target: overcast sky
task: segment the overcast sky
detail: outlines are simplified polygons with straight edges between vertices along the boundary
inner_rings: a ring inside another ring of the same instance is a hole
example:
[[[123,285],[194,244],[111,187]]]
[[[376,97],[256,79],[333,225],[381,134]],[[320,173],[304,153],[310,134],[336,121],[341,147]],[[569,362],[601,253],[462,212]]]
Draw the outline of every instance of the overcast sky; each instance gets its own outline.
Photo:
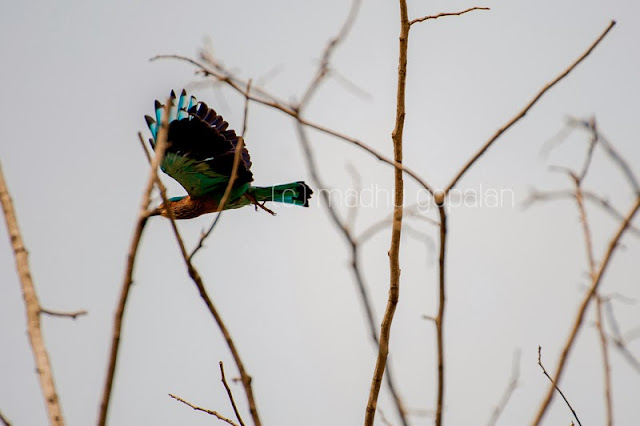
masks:
[[[567,116],[597,119],[598,127],[640,174],[640,91],[640,5],[630,1],[522,1],[477,3],[409,1],[410,18],[485,5],[493,9],[416,24],[410,34],[404,162],[434,187],[444,186],[472,153],[590,45],[614,18],[618,24],[590,57],[548,94],[461,179],[459,189],[473,195],[467,206],[450,206],[446,340],[447,376],[445,423],[451,425],[485,425],[508,383],[515,351],[520,351],[520,383],[501,419],[501,425],[529,424],[549,384],[537,364],[537,345],[541,345],[546,369],[553,370],[589,280],[576,204],[568,200],[522,207],[532,190],[572,189],[571,180],[548,166],[581,167],[589,135],[576,130],[560,145],[549,144],[565,126]],[[221,63],[287,101],[298,99],[312,77],[327,41],[335,35],[348,11],[349,1],[144,1],[70,2],[6,1],[0,14],[0,79],[2,83],[0,159],[15,204],[41,302],[48,309],[90,311],[77,321],[43,317],[43,328],[67,425],[95,424],[103,385],[115,309],[129,243],[149,169],[136,133],[148,135],[143,116],[153,112],[153,101],[184,88],[219,111],[235,130],[242,127],[243,99],[224,87],[203,83],[191,65],[174,60],[148,61],[157,54],[177,54],[193,57],[208,43]],[[275,217],[248,207],[227,213],[194,261],[236,341],[252,380],[263,425],[361,425],[377,350],[371,343],[344,242],[333,226],[316,193],[309,209],[274,205]],[[214,420],[167,397],[169,392],[230,417],[232,412],[219,376],[218,361],[225,362],[228,378],[238,375],[227,348],[186,272],[167,220],[153,217],[144,233],[126,316],[110,414],[110,425],[206,425]],[[336,51],[333,76],[324,84],[306,113],[310,120],[357,138],[391,156],[397,65],[398,7],[395,2],[372,0],[363,4],[349,38]],[[437,230],[424,220],[406,218],[415,232],[406,229],[401,250],[401,297],[392,331],[391,358],[400,394],[410,410],[434,410],[436,388],[435,327],[422,316],[437,313]],[[24,306],[6,229],[0,226],[0,411],[17,426],[46,424],[46,415],[27,337]],[[393,169],[360,150],[314,131],[310,134],[322,176],[344,216],[356,188],[361,194],[354,230],[358,233],[389,215],[391,208],[384,195],[392,191]],[[246,138],[257,186],[305,180],[313,186],[292,121],[279,112],[251,104]],[[591,309],[560,385],[585,424],[603,424],[602,362]],[[640,241],[627,234],[603,282],[602,292],[640,300]],[[387,300],[389,228],[385,228],[363,245],[361,263],[379,322]],[[612,348],[613,395],[616,425],[634,424],[640,416],[640,375]],[[585,185],[625,212],[634,199],[625,179],[599,149]],[[588,205],[598,260],[618,223],[595,205]],[[612,305],[623,333],[640,327],[640,305],[615,300]],[[188,247],[192,247],[214,214],[179,224]],[[556,397],[544,424],[570,424],[571,412]],[[404,189],[408,206],[428,199],[409,178]],[[384,385],[378,407],[393,424],[399,425]],[[247,413],[242,387],[234,384],[235,398]],[[172,196],[184,194],[183,188],[166,178]],[[433,424],[430,417],[411,416],[412,425]],[[490,203],[493,193],[504,194],[497,206]],[[640,338],[628,346],[640,356]],[[436,218],[434,209],[424,209],[425,217]]]

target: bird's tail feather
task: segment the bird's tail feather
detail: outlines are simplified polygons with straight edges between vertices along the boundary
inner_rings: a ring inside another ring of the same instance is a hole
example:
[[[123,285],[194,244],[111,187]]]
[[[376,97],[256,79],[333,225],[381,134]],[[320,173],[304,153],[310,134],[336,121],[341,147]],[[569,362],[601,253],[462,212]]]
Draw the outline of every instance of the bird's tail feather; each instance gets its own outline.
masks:
[[[308,207],[309,205],[309,199],[313,192],[309,186],[303,181],[296,182],[268,187],[254,187],[252,192],[257,201],[263,202],[266,201],[271,201]]]

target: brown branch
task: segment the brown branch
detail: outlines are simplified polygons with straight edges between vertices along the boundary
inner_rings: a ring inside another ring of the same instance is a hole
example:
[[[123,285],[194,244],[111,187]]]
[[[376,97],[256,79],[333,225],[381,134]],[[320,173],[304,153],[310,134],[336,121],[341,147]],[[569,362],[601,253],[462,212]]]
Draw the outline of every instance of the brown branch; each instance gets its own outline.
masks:
[[[551,382],[553,386],[563,398],[566,404],[573,414],[574,417],[580,426],[581,426],[581,422],[579,420],[575,411],[561,390],[557,385],[555,380],[550,377],[542,363],[541,358],[541,346],[538,346],[538,364],[541,368],[544,374]]]
[[[43,308],[40,308],[40,313],[58,317],[65,317],[70,318],[75,320],[78,316],[83,316],[88,314],[88,310],[83,310],[68,312],[56,311]]]
[[[282,112],[297,120],[303,125],[314,129],[342,140],[358,147],[362,149],[375,157],[379,160],[395,167],[410,176],[421,186],[430,193],[433,194],[434,190],[428,183],[415,172],[402,164],[391,159],[359,140],[316,123],[307,120],[301,117],[295,107],[287,105],[283,102],[276,100],[268,100],[253,95],[249,95],[243,88],[241,84],[236,82],[233,78],[211,69],[190,58],[179,55],[157,55],[150,60],[165,59],[175,59],[188,62],[200,68],[206,75],[210,75],[227,84],[236,91],[254,102],[273,108]]]
[[[611,390],[611,376],[609,354],[607,338],[605,332],[603,322],[602,306],[604,302],[602,297],[596,294],[596,328],[598,332],[603,360],[603,366],[605,390],[605,402],[607,417],[607,426],[613,426],[613,414]]]
[[[227,393],[233,409],[236,416],[241,426],[245,426],[245,425],[237,408],[233,395],[229,386],[226,380],[223,363],[221,360],[219,364],[221,375],[221,380],[224,386]]]
[[[239,371],[249,406],[250,413],[255,426],[261,426],[261,422],[259,417],[251,383],[252,379],[246,370],[230,333],[217,309],[211,299],[198,272],[192,263],[189,255],[186,250],[183,240],[178,230],[173,211],[169,209],[168,211],[171,226],[175,236],[189,275],[196,286],[200,295],[217,325],[225,340]],[[168,200],[166,194],[166,190],[164,186],[156,175],[156,184],[160,190],[161,196],[165,205],[168,205]]]
[[[162,122],[159,130],[155,150],[155,155],[151,163],[151,168],[148,180],[142,196],[142,201],[127,257],[127,261],[119,300],[114,318],[114,325],[110,353],[98,420],[98,426],[106,426],[108,410],[116,367],[125,309],[130,289],[133,282],[133,271],[141,237],[149,216],[148,208],[154,184],[158,180],[157,169],[167,149],[168,113],[170,106],[170,99],[165,104],[165,109]]]
[[[403,171],[396,167],[394,171],[394,212],[389,254],[389,262],[390,272],[388,301],[382,321],[380,335],[379,349],[372,380],[370,392],[365,415],[365,426],[373,426],[382,378],[385,370],[389,348],[390,335],[392,322],[398,301],[400,290],[400,270],[399,259],[403,208],[404,203],[403,194]],[[402,165],[403,151],[403,134],[405,118],[405,98],[406,84],[408,39],[410,26],[408,16],[406,0],[399,0],[400,14],[400,27],[396,110],[395,125],[392,134],[394,157],[394,162]]]
[[[188,406],[197,411],[200,411],[214,416],[230,425],[235,426],[239,426],[230,419],[227,418],[214,411],[197,406],[173,394],[167,394],[172,398]]]
[[[371,337],[378,349],[380,343],[370,297],[359,266],[359,245],[352,231],[353,225],[352,223],[355,219],[356,209],[352,209],[345,220],[341,219],[336,209],[332,204],[326,191],[321,190],[327,186],[321,180],[311,147],[303,125],[302,113],[310,101],[319,86],[326,77],[332,54],[339,43],[345,38],[352,26],[357,14],[361,0],[353,0],[349,13],[337,35],[329,41],[323,54],[323,58],[314,78],[312,79],[299,104],[294,107],[297,128],[300,140],[310,174],[317,187],[321,189],[320,193],[326,208],[335,226],[340,232],[349,246],[351,254],[351,267],[364,309]],[[408,426],[408,421],[404,405],[395,386],[391,365],[388,365],[385,378],[395,406],[397,414],[403,426]],[[353,172],[357,180],[357,174]]]
[[[440,217],[440,236],[439,259],[439,290],[438,313],[435,319],[438,360],[438,381],[436,411],[436,417],[435,422],[436,426],[441,426],[443,413],[445,384],[444,374],[445,368],[444,364],[445,360],[444,353],[444,317],[446,305],[446,287],[445,282],[447,227],[447,218],[444,204],[445,199],[442,193],[438,192],[436,195],[436,200]]]
[[[441,17],[452,16],[459,16],[466,13],[476,10],[491,10],[487,7],[473,7],[463,11],[457,12],[450,12],[440,13],[436,15],[432,15],[414,19],[409,22],[409,25],[411,25],[428,20],[433,20]]]
[[[345,224],[332,204],[326,191],[319,191],[330,218],[345,240],[350,250],[350,264],[356,285],[360,295],[371,337],[377,349],[379,346],[379,339],[374,312],[372,306],[371,299],[360,268],[359,256],[360,250],[360,240],[355,237],[349,227]],[[299,136],[309,171],[313,182],[320,188],[326,188],[319,176],[314,156],[304,128],[299,122],[297,128]],[[389,363],[386,370],[385,378],[394,403],[396,407],[396,411],[403,425],[408,425],[407,414],[395,384],[393,371]]]
[[[610,303],[611,297],[607,298],[605,307],[609,324],[613,334],[611,338],[614,345],[637,372],[640,373],[640,361],[631,353],[627,347],[627,344],[624,337],[620,334],[620,329],[614,314],[612,304]]]
[[[39,379],[44,398],[50,425],[64,426],[64,420],[60,403],[55,386],[52,369],[41,328],[41,321],[40,314],[42,310],[32,278],[28,258],[28,252],[23,242],[12,201],[0,165],[0,198],[9,235],[11,240],[16,262],[16,267],[21,284],[27,319],[27,329]]]
[[[617,151],[612,144],[602,133],[597,130],[596,126],[595,119],[589,120],[581,120],[574,118],[569,118],[568,121],[570,125],[576,126],[580,125],[582,127],[587,129],[592,135],[593,145],[598,142],[611,159],[618,166],[625,176],[629,184],[636,194],[640,194],[640,184],[628,163],[624,159]]]
[[[507,386],[499,402],[495,407],[489,420],[488,426],[492,426],[496,424],[505,407],[506,407],[511,397],[517,388],[520,374],[519,370],[520,358],[520,352],[519,350],[515,352],[512,368],[512,372],[511,377]]]
[[[608,247],[592,281],[591,285],[580,306],[570,334],[565,344],[554,376],[556,381],[559,381],[563,372],[567,359],[574,342],[583,322],[586,311],[591,300],[597,292],[598,287],[614,253],[619,241],[637,212],[640,208],[640,196],[639,196],[614,235],[610,241]],[[535,418],[533,424],[539,425],[554,395],[554,386],[550,386]]]
[[[299,103],[301,105],[307,105],[314,94],[329,71],[329,67],[331,56],[338,45],[344,40],[351,29],[362,1],[360,0],[352,0],[351,7],[349,13],[341,28],[336,36],[330,40],[324,50],[321,62],[317,69],[316,74],[308,86]]]
[[[11,424],[7,418],[0,412],[0,423],[4,426],[11,426]]]
[[[543,192],[537,191],[533,191],[523,203],[523,207],[527,208],[535,202],[542,201],[549,201],[561,199],[575,198],[575,192],[568,190],[560,190],[558,191],[547,191]],[[607,200],[592,192],[583,190],[582,193],[584,199],[592,202],[600,207],[614,218],[620,221],[624,220],[624,215],[615,208]],[[640,229],[630,224],[628,230],[636,235],[640,235]]]
[[[528,113],[529,111],[545,93],[564,78],[584,60],[604,38],[615,25],[615,21],[611,21],[609,25],[605,30],[580,57],[576,59],[573,63],[554,79],[545,85],[530,101],[527,105],[493,135],[470,159],[457,173],[445,189],[445,193],[448,193],[457,183],[461,178],[482,155],[492,146],[495,141],[511,127]]]

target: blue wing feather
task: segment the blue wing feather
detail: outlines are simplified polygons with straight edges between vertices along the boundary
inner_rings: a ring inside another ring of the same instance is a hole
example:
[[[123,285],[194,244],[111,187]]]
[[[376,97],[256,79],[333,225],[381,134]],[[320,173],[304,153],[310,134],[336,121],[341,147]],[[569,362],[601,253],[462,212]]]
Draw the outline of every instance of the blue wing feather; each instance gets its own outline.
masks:
[[[170,143],[161,165],[162,170],[181,184],[190,195],[222,197],[231,176],[235,151],[239,138],[233,130],[227,130],[229,124],[212,109],[192,96],[185,107],[187,95],[184,89],[175,105],[176,96],[173,90],[170,97],[169,130],[168,139]],[[250,168],[251,163],[248,151],[243,147],[242,153],[233,192],[239,194],[245,192],[253,178]],[[156,100],[155,105],[156,121],[146,115],[147,124],[153,137],[150,141],[154,148],[158,130],[164,114],[164,106]]]

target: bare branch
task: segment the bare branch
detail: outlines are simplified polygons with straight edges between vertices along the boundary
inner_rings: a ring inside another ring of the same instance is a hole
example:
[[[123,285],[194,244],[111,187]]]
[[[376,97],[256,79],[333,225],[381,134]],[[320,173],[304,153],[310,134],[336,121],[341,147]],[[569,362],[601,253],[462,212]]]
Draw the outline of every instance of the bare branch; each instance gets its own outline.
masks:
[[[532,191],[528,198],[523,203],[523,207],[527,208],[537,201],[548,201],[575,198],[575,192],[568,190],[560,190],[558,191],[547,191],[543,192],[537,191]],[[584,199],[590,201],[599,206],[616,220],[620,221],[624,220],[624,215],[612,206],[610,202],[598,195],[592,192],[583,190],[582,193]],[[628,230],[634,234],[640,236],[640,229],[630,224]]]
[[[370,392],[365,415],[365,426],[373,426],[380,388],[388,357],[391,327],[399,297],[400,289],[400,270],[399,259],[404,199],[403,191],[404,185],[402,170],[396,167],[394,171],[394,210],[390,248],[388,253],[390,270],[389,293],[384,315],[382,321],[379,342],[379,350],[373,375]],[[399,0],[400,14],[400,26],[397,89],[395,125],[392,134],[394,157],[394,163],[401,164],[403,157],[403,135],[405,116],[405,102],[407,67],[407,54],[409,30],[410,26],[408,16],[406,0]]]
[[[342,140],[358,147],[362,149],[375,157],[379,160],[395,167],[410,176],[421,186],[430,193],[434,194],[434,189],[423,179],[415,172],[402,164],[391,159],[357,139],[302,118],[294,107],[290,106],[283,102],[275,100],[269,100],[259,96],[249,95],[236,80],[225,75],[216,70],[211,69],[190,58],[179,55],[157,55],[150,60],[165,59],[175,59],[185,61],[194,65],[207,75],[210,75],[227,84],[242,95],[246,96],[252,101],[278,110],[290,116],[298,121],[303,125],[314,129]]]
[[[157,169],[164,156],[167,146],[168,123],[167,119],[170,100],[165,103],[165,110],[159,131],[155,148],[155,155],[151,162],[151,168],[148,180],[144,191],[138,216],[127,257],[127,261],[119,300],[114,318],[114,325],[110,353],[98,420],[98,426],[106,426],[108,410],[114,379],[125,308],[131,286],[133,282],[133,271],[141,237],[149,216],[148,208],[154,184],[158,180]]]
[[[227,418],[214,411],[197,406],[173,394],[167,394],[172,398],[188,406],[197,411],[201,411],[214,416],[230,425],[235,426],[239,426],[230,419]]]
[[[244,136],[247,130],[248,116],[248,108],[249,102],[248,98],[245,98],[245,102],[242,131],[242,136],[238,137],[238,142],[235,149],[231,174],[224,193],[219,205],[219,211],[211,225],[207,231],[201,235],[198,243],[189,256],[189,260],[192,260],[193,256],[203,247],[204,242],[209,236],[220,219],[222,212],[230,195],[234,183],[237,177],[237,173],[244,146]],[[250,79],[247,84],[247,93],[250,93],[252,83]]]
[[[22,238],[10,194],[0,166],[0,200],[3,210],[7,228],[11,241],[16,262],[16,267],[20,281],[27,317],[27,329],[32,350],[46,406],[50,425],[64,426],[64,420],[54,381],[53,372],[41,328],[41,321],[40,314],[42,310],[32,278],[28,258],[28,253]]]
[[[0,423],[4,426],[11,426],[11,424],[7,418],[0,412]]]
[[[609,25],[605,30],[586,51],[558,76],[550,82],[545,85],[530,101],[527,105],[493,135],[470,159],[457,173],[445,189],[445,193],[448,193],[457,183],[460,179],[471,167],[491,146],[498,138],[517,122],[526,115],[529,111],[545,93],[565,77],[583,61],[595,48],[604,38],[615,25],[615,21],[611,21]]]
[[[601,133],[596,129],[595,119],[586,121],[573,118],[568,119],[570,125],[579,126],[587,129],[592,135],[594,142],[592,143],[599,143],[614,163],[620,168],[636,195],[640,195],[640,184],[628,163],[624,160],[623,156],[618,153],[611,142]]]
[[[519,370],[520,358],[520,351],[518,350],[514,355],[511,377],[507,387],[504,392],[499,402],[494,409],[492,413],[491,417],[488,422],[488,426],[494,426],[497,422],[504,409],[507,405],[511,397],[517,388],[520,374]]]
[[[579,420],[575,411],[563,393],[557,385],[555,380],[550,377],[542,363],[541,358],[541,346],[538,346],[538,364],[541,368],[544,374],[551,382],[553,386],[563,398],[566,404],[573,414],[574,417],[580,426],[581,426],[581,422]]]
[[[596,293],[599,285],[606,270],[623,234],[624,234],[635,215],[640,208],[640,196],[639,196],[614,235],[610,241],[608,247],[592,281],[591,285],[580,306],[576,318],[569,336],[566,342],[554,376],[556,381],[560,380],[563,371],[569,354],[578,333],[580,329],[589,303]],[[541,405],[533,423],[535,425],[539,425],[553,397],[554,393],[555,383],[550,387]]]
[[[379,347],[379,338],[376,326],[376,322],[369,293],[360,269],[359,255],[360,251],[360,242],[352,233],[347,224],[343,222],[328,196],[326,191],[319,191],[323,200],[323,204],[327,209],[328,214],[348,245],[351,253],[350,263],[354,277],[355,282],[360,295],[371,337],[376,346]],[[317,187],[321,188],[325,188],[319,176],[314,156],[304,128],[299,122],[297,128],[300,139],[311,176]],[[393,371],[390,364],[387,367],[385,376],[386,382],[395,404],[397,413],[403,425],[407,425],[406,411],[395,385]]]
[[[70,318],[75,320],[78,316],[83,316],[88,314],[88,310],[83,310],[68,312],[56,311],[43,308],[40,308],[40,313],[45,314],[52,316],[61,317],[65,317]]]
[[[219,364],[221,375],[221,379],[227,393],[233,409],[236,416],[241,426],[245,426],[245,425],[238,410],[230,388],[226,380],[223,363],[221,360]]]
[[[605,332],[603,322],[602,306],[604,302],[603,298],[596,294],[596,326],[599,336],[603,362],[605,393],[605,404],[606,410],[607,426],[613,426],[613,414],[611,390],[611,378],[609,354],[607,338]]]
[[[444,343],[444,318],[446,306],[446,284],[445,280],[446,262],[447,226],[447,218],[444,204],[445,198],[439,191],[436,196],[436,200],[440,217],[440,236],[439,259],[439,290],[438,313],[435,319],[438,362],[438,382],[437,393],[436,416],[435,425],[442,426],[442,420],[444,403],[445,381],[444,374],[445,370]]]
[[[616,348],[620,351],[623,356],[636,371],[640,374],[640,362],[631,352],[627,347],[626,339],[621,335],[619,326],[614,314],[611,302],[611,297],[608,297],[605,304],[605,309],[610,327],[613,333],[612,342]]]
[[[302,113],[310,101],[313,95],[326,76],[332,55],[336,47],[346,36],[352,26],[362,0],[353,0],[350,12],[338,34],[330,40],[324,52],[322,61],[315,76],[312,80],[298,105],[292,108],[296,113],[296,123],[300,141],[302,145],[309,171],[313,180],[319,188],[326,188],[320,178],[313,153],[303,125]],[[346,220],[342,220],[325,191],[321,191],[321,196],[332,220],[343,236],[348,244],[351,252],[351,265],[355,281],[360,294],[373,342],[379,347],[380,339],[377,332],[375,318],[367,289],[359,267],[359,246],[352,232],[353,224],[357,211],[354,207],[350,212]],[[389,364],[387,368],[386,381],[395,405],[398,416],[403,426],[407,426],[408,422],[404,405],[396,388],[391,368]],[[353,170],[354,179],[359,180],[358,173]]]
[[[485,10],[487,11],[491,9],[487,7],[473,7],[463,11],[457,12],[440,13],[436,15],[432,15],[414,19],[409,22],[409,25],[411,25],[428,20],[434,20],[441,17],[450,16],[459,16],[475,10]]]
[[[329,71],[330,60],[333,53],[336,48],[346,37],[352,27],[361,4],[361,0],[352,0],[350,11],[346,19],[337,35],[329,41],[324,51],[321,62],[314,77],[308,86],[299,103],[301,105],[307,105],[313,95],[319,87],[322,81]]]
[[[240,374],[241,380],[247,399],[251,416],[255,426],[261,426],[261,421],[259,417],[251,383],[252,379],[245,369],[244,365],[230,333],[217,309],[211,299],[198,272],[192,263],[189,255],[186,250],[183,240],[179,232],[172,209],[168,209],[170,223],[187,269],[189,275],[196,286],[208,310],[214,319],[225,340]],[[166,189],[159,179],[156,179],[156,184],[159,188],[164,203],[168,206],[168,200],[166,194]]]

